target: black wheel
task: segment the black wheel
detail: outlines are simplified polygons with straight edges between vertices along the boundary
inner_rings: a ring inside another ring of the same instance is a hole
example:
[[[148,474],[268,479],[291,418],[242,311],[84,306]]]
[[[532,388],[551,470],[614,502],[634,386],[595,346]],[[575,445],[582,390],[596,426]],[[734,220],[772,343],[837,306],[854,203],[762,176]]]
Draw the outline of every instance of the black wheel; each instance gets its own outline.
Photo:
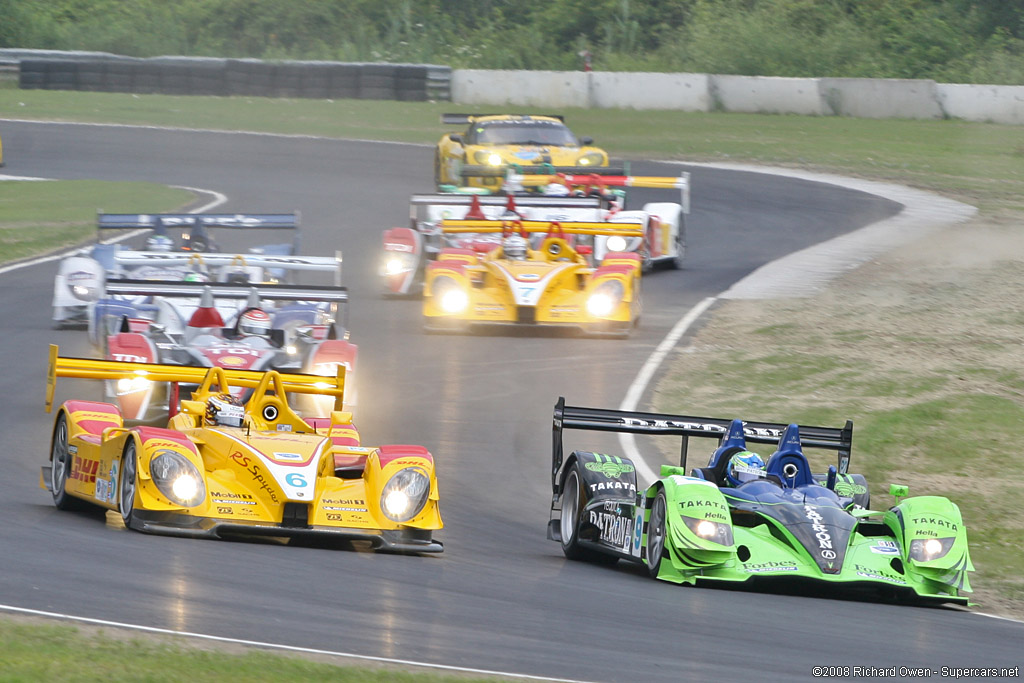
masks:
[[[62,510],[75,509],[81,507],[81,501],[68,494],[66,490],[66,485],[72,466],[72,457],[69,452],[68,445],[68,431],[66,415],[62,410],[57,418],[53,433],[51,449],[51,472],[50,481],[52,494],[55,507]]]
[[[654,261],[646,242],[638,249],[637,253],[640,255],[642,262],[641,271],[645,274],[652,272],[654,267]]]
[[[578,466],[574,463],[568,470],[561,498],[562,503],[560,527],[561,535],[561,546],[564,554],[568,559],[593,562],[600,564],[611,565],[617,561],[617,557],[596,552],[588,548],[581,547],[578,542],[579,524],[580,516],[586,502],[582,487]]]
[[[678,228],[675,240],[675,244],[676,254],[670,262],[670,267],[677,270],[682,269],[684,260],[686,247],[685,242],[685,215],[680,211],[678,219]]]
[[[441,169],[441,159],[440,150],[435,151],[434,168],[434,177],[435,187],[439,188],[442,184]]]
[[[134,440],[129,440],[122,457],[118,496],[121,515],[126,527],[130,528],[134,517],[137,477],[137,459],[136,448]]]
[[[657,578],[665,552],[667,529],[666,519],[667,503],[664,491],[660,490],[652,503],[649,517],[647,535],[647,559],[648,571],[653,578]]]

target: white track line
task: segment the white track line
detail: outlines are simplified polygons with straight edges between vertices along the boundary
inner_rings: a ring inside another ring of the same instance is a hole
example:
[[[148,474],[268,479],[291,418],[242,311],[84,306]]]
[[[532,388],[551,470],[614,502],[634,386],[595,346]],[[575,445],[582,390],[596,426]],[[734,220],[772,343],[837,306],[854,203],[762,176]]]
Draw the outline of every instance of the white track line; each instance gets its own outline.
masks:
[[[35,616],[85,623],[93,625],[127,629],[163,635],[178,636],[217,642],[306,654],[323,655],[383,664],[419,667],[479,675],[497,676],[562,683],[584,683],[576,680],[517,674],[489,670],[430,663],[333,651],[232,638],[123,623],[51,612],[47,612],[5,605],[0,605],[0,610]]]
[[[0,274],[56,260],[62,259],[79,251],[83,247],[74,247],[74,248],[54,254],[0,267]],[[176,188],[183,189],[200,194],[210,195],[214,198],[204,205],[189,211],[188,213],[203,213],[226,202],[228,198],[223,194],[212,190],[183,186],[170,186]],[[145,233],[148,229],[140,229],[103,240],[105,244],[119,242]],[[6,179],[35,180],[53,180],[40,178],[16,178],[12,177]]]

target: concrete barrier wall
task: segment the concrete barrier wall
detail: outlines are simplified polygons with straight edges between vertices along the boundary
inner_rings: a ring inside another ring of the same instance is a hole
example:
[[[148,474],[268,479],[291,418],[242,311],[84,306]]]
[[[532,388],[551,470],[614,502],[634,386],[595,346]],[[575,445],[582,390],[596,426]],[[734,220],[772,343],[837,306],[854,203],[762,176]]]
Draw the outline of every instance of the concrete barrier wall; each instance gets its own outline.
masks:
[[[971,121],[985,121],[1020,125],[1024,124],[1024,86],[1004,86],[957,84],[937,84],[938,99],[946,116]]]
[[[674,73],[593,72],[588,74],[590,81],[589,94],[589,106],[596,108],[627,108],[651,110],[708,111],[711,107],[709,81],[712,77],[706,74]]]
[[[559,108],[572,107],[585,108],[589,106],[587,73],[580,72],[461,70],[453,70],[451,81],[452,102],[470,105],[484,104],[498,106],[533,106]]]
[[[819,80],[820,93],[834,115],[864,118],[891,118],[934,119],[943,118],[943,111],[939,104],[935,81],[926,80],[826,78]]]
[[[711,90],[716,109],[733,112],[781,114],[824,115],[832,113],[823,103],[817,79],[800,78],[758,77],[727,75],[711,76]]]
[[[380,64],[165,57],[134,59],[109,54],[12,49],[0,49],[0,64],[19,64],[19,86],[27,88],[293,97],[352,97],[368,99],[447,100],[477,108],[496,107],[659,109],[704,112],[714,111],[923,119],[955,118],[972,121],[1024,125],[1024,86],[938,84],[929,80],[825,78],[809,79],[675,73],[577,72],[460,70],[441,65]]]

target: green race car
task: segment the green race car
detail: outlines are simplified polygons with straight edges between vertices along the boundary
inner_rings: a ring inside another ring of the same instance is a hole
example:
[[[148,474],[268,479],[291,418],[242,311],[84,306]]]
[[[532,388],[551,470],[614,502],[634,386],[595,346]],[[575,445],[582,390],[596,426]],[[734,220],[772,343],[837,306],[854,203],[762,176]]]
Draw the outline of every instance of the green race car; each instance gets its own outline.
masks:
[[[894,485],[889,489],[899,502],[887,511],[871,511],[868,484],[862,475],[848,473],[852,442],[852,422],[833,428],[573,407],[560,398],[555,407],[552,474],[553,498],[548,537],[559,542],[567,558],[610,564],[622,559],[645,564],[652,577],[677,583],[775,584],[855,594],[863,589],[879,597],[925,603],[968,603],[970,560],[965,527],[958,507],[946,498],[931,496],[907,497],[907,487]],[[562,452],[562,431],[568,429],[682,436],[681,466],[662,465],[659,479],[645,489],[638,489],[634,464],[626,458],[583,451]],[[709,437],[719,440],[707,466],[685,471],[689,437]],[[813,474],[803,448],[837,451],[839,461],[824,474]],[[766,459],[747,449],[748,444],[773,444],[776,450]]]

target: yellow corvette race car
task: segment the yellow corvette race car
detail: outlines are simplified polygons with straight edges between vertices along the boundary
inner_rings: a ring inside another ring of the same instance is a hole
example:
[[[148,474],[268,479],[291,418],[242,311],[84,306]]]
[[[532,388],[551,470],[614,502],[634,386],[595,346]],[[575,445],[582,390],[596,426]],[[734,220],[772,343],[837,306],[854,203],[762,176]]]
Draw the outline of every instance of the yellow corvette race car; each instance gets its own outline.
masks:
[[[443,124],[468,126],[465,132],[445,134],[438,143],[435,158],[435,181],[437,185],[475,186],[494,190],[500,188],[509,167],[525,168],[543,166],[546,173],[563,172],[582,172],[595,167],[608,167],[609,156],[603,149],[592,146],[593,139],[587,137],[577,138],[559,116],[472,114],[443,114],[441,119]]]
[[[195,537],[313,537],[368,541],[376,549],[413,553],[442,552],[442,546],[431,534],[442,527],[433,459],[425,447],[404,445],[362,447],[350,413],[338,410],[323,418],[301,418],[287,403],[287,394],[333,395],[339,407],[344,397],[344,368],[340,366],[336,377],[109,361],[60,357],[56,345],[51,348],[46,410],[51,410],[57,377],[87,378],[112,381],[143,376],[152,381],[199,385],[189,399],[173,403],[167,427],[126,426],[116,405],[84,400],[67,400],[58,409],[51,440],[49,461],[42,469],[40,485],[51,492],[55,506],[63,510],[86,503],[119,512],[127,527],[145,532]],[[252,391],[244,403],[231,392],[240,386]]]
[[[597,264],[591,262],[595,236],[616,236],[626,239],[644,237],[643,225],[628,223],[534,221],[524,220],[507,221],[470,218],[440,222],[443,234],[471,234],[475,236],[464,248],[443,248],[426,269],[423,312],[427,331],[461,331],[480,324],[568,327],[603,336],[628,336],[639,319],[641,311],[640,283],[643,263],[640,255],[628,252],[607,252]]]

